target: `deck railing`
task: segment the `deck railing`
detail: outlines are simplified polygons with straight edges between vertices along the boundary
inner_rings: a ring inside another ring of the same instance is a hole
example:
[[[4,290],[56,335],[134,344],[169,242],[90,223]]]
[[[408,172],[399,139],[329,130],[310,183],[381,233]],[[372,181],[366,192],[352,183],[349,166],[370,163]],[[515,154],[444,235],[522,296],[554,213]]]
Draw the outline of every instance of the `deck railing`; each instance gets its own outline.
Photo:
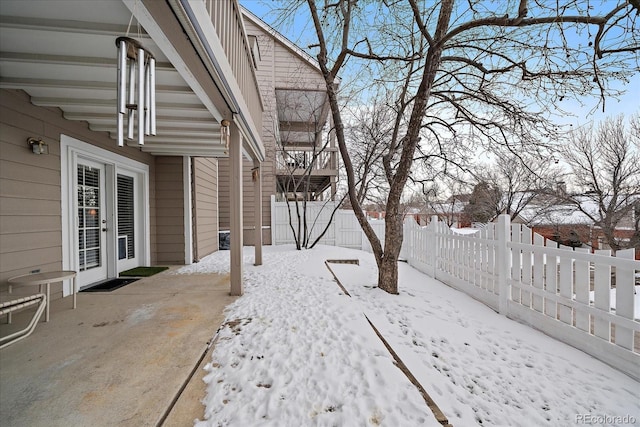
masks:
[[[280,173],[289,173],[305,171],[325,171],[329,174],[337,173],[337,148],[332,147],[323,149],[324,150],[314,152],[312,148],[304,148],[298,147],[294,149],[284,149],[280,148],[276,153],[276,170]]]
[[[262,129],[262,117],[263,107],[256,75],[251,45],[245,31],[240,8],[236,0],[223,1],[219,0],[202,0],[205,5],[232,70],[257,129]]]

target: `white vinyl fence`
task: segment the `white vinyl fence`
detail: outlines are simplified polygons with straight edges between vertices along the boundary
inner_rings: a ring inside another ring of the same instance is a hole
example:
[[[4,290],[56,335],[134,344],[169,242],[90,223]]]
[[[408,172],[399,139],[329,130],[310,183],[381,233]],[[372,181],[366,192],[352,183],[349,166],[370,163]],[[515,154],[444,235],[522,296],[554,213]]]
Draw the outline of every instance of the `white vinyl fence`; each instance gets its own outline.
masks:
[[[510,224],[508,215],[501,215],[497,223],[492,223],[473,234],[458,234],[434,217],[427,227],[421,227],[412,220],[405,221],[401,258],[417,269],[469,295],[508,317],[522,322],[581,350],[619,369],[640,381],[640,322],[635,315],[635,283],[640,274],[640,261],[634,260],[634,249],[619,251],[614,258],[608,250],[591,253],[587,250],[560,247],[520,224]],[[338,210],[322,244],[341,246],[371,251],[368,241],[362,232],[352,211]],[[286,204],[272,201],[272,231],[274,244],[293,243]],[[308,212],[319,213],[325,227],[333,207],[315,202],[307,206]],[[378,236],[384,237],[384,220],[371,221]]]
[[[362,230],[352,210],[336,209],[338,202],[327,201],[325,202],[306,202],[307,220],[307,226],[310,231],[311,243],[317,238],[331,221],[329,228],[320,241],[320,244],[366,250],[371,252],[369,242],[363,235]],[[272,237],[272,244],[277,245],[295,243],[292,225],[298,234],[298,210],[302,218],[303,204],[300,200],[296,206],[296,201],[284,202],[276,202],[273,195],[271,205],[272,219],[271,223]],[[384,242],[384,220],[372,220],[371,223],[379,238]],[[333,221],[329,220],[335,209]],[[291,211],[291,218],[288,212]]]

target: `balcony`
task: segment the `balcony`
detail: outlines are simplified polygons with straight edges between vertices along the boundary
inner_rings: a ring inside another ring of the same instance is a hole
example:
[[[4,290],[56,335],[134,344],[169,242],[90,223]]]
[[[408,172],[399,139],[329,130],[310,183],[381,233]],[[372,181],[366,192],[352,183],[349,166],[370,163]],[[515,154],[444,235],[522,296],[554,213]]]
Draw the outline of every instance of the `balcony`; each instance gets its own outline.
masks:
[[[241,10],[236,0],[229,1],[211,0],[203,0],[216,33],[241,92],[256,129],[262,129],[263,102],[261,97],[255,72],[259,55],[255,40],[251,41],[245,32]]]
[[[278,183],[283,192],[290,193],[298,193],[303,191],[306,186],[306,179],[308,176],[308,192],[313,198],[321,193],[330,187],[331,183],[335,181],[338,174],[338,149],[334,147],[328,147],[321,151],[315,151],[310,147],[296,147],[291,149],[281,148],[276,152],[276,172]]]

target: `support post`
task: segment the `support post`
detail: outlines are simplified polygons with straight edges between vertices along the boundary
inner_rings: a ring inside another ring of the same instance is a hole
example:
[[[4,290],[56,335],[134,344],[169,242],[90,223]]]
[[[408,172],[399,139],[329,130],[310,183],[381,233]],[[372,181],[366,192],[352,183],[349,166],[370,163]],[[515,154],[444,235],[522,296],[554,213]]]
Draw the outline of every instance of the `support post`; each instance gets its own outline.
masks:
[[[255,246],[254,265],[257,266],[262,265],[262,188],[261,169],[260,162],[254,159],[254,167],[252,171],[252,176],[254,187],[254,211],[255,209],[254,217],[255,221],[254,232],[254,248]]]
[[[508,214],[503,214],[498,217],[497,230],[497,236],[496,265],[498,276],[499,302],[498,307],[500,315],[508,315],[508,301],[511,297],[510,292],[509,278],[510,270],[510,249],[506,246],[510,240],[510,218]]]
[[[230,163],[230,273],[230,294],[233,296],[241,296],[243,293],[243,265],[242,261],[243,255],[243,195],[242,152],[242,136],[237,127],[230,125],[229,155]]]

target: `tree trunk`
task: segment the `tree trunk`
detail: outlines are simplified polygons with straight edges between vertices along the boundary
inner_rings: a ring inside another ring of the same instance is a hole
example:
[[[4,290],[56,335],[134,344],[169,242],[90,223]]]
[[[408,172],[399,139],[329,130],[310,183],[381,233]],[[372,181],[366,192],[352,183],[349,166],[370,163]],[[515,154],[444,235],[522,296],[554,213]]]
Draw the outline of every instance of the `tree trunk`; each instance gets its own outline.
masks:
[[[391,294],[398,294],[398,267],[397,263],[403,240],[403,228],[401,216],[396,213],[393,215],[387,215],[385,218],[385,235],[384,254],[379,264],[378,285],[379,288]]]
[[[378,287],[383,290],[391,294],[398,294],[398,278],[397,257],[387,256],[386,250],[381,262],[378,272]]]

